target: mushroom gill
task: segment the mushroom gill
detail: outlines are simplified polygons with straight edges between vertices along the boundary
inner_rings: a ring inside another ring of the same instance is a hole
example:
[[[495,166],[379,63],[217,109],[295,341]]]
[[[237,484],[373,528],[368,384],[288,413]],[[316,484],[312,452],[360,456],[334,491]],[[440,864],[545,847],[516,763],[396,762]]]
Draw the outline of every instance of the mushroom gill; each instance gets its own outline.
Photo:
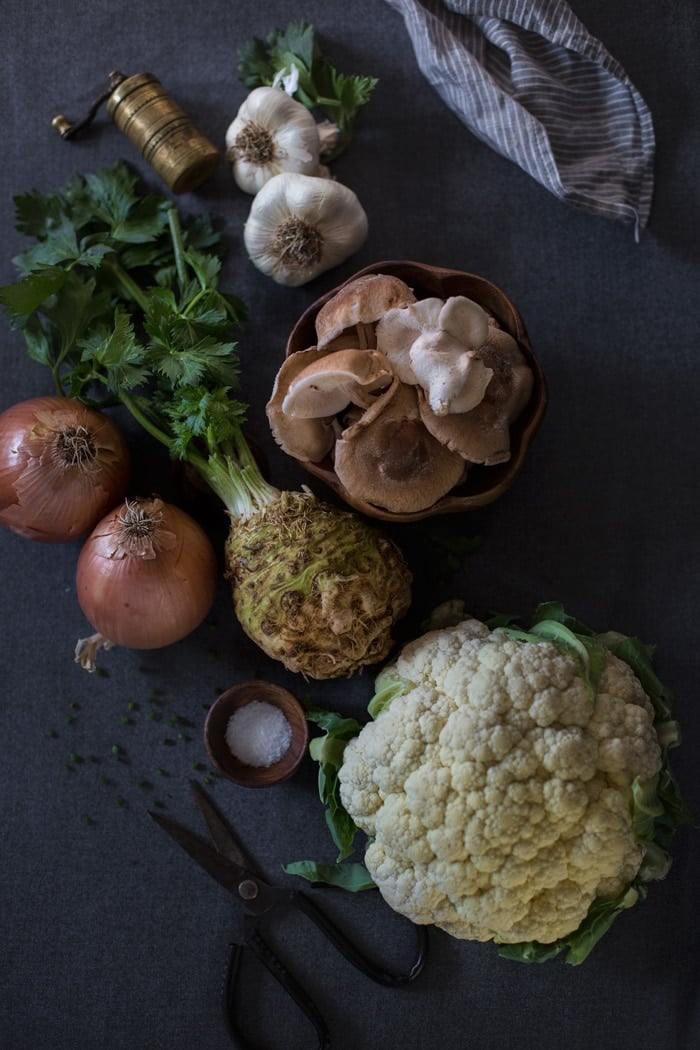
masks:
[[[421,419],[416,388],[396,382],[391,390],[381,395],[376,404],[336,440],[334,448],[334,468],[338,479],[351,496],[394,513],[410,513],[428,508],[463,480],[467,469],[463,458],[442,444],[427,431]]]

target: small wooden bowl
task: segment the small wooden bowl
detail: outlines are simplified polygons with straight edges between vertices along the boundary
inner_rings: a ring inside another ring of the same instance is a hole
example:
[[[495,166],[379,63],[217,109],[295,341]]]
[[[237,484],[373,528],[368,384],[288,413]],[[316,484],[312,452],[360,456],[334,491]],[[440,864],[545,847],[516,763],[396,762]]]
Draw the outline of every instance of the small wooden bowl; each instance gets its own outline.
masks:
[[[305,756],[308,742],[308,725],[302,705],[292,693],[277,685],[257,680],[252,680],[235,685],[223,692],[212,704],[205,720],[204,739],[206,750],[213,765],[223,776],[242,787],[265,787],[285,781],[292,776]],[[226,739],[226,733],[229,721],[235,711],[253,701],[263,701],[273,705],[282,711],[292,727],[292,739],[287,751],[278,762],[268,766],[253,766],[240,761],[231,751]]]
[[[547,406],[547,390],[544,374],[531,346],[522,318],[514,305],[503,291],[484,278],[464,272],[408,261],[384,261],[366,267],[313,303],[299,318],[287,340],[286,357],[316,344],[315,319],[321,307],[343,287],[352,281],[367,274],[385,274],[398,277],[411,287],[418,298],[464,295],[478,303],[495,317],[499,323],[517,342],[533,372],[533,390],[527,406],[511,426],[511,456],[507,462],[491,466],[472,465],[465,481],[431,506],[423,510],[409,513],[394,513],[354,497],[343,486],[335,473],[330,454],[319,462],[301,461],[304,468],[327,485],[349,505],[367,516],[387,521],[407,522],[450,513],[459,513],[481,507],[494,501],[508,489],[522,468],[529,447],[541,424]]]

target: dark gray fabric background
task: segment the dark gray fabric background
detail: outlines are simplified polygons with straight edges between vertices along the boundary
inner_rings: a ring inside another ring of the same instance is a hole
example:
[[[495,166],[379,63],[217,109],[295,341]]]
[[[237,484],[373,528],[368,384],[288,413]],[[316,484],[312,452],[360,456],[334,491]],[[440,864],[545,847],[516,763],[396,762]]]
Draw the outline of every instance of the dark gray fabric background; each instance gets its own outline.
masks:
[[[240,343],[244,386],[251,404],[250,431],[268,457],[273,482],[294,487],[308,478],[273,446],[263,412],[290,326],[313,299],[361,266],[380,259],[409,258],[473,271],[501,285],[519,305],[549,381],[550,410],[523,472],[508,494],[482,514],[394,530],[416,572],[416,607],[406,635],[436,600],[458,595],[477,616],[495,609],[529,613],[540,600],[556,598],[597,629],[613,627],[657,644],[657,669],[674,694],[685,743],[672,757],[688,803],[700,814],[698,672],[698,252],[699,82],[700,22],[695,1],[575,0],[575,13],[623,65],[653,111],[657,141],[656,192],[649,226],[636,244],[630,227],[564,205],[469,133],[422,79],[400,17],[383,2],[232,3],[126,0],[121,4],[5,0],[1,43],[0,282],[14,278],[10,259],[23,243],[13,230],[13,194],[56,189],[74,173],[129,158],[160,188],[104,114],[84,141],[64,144],[49,125],[56,111],[81,116],[113,70],[153,72],[218,144],[246,93],[237,80],[236,47],[298,17],[315,23],[340,69],[377,74],[382,81],[336,174],[357,192],[369,215],[370,235],[359,255],[307,287],[282,290],[246,261],[240,232],[249,205],[222,164],[200,193],[179,199],[183,209],[209,209],[223,226],[229,248],[224,285],[249,303],[250,326]],[[200,732],[205,709],[218,690],[259,672],[328,707],[361,716],[372,691],[369,675],[347,682],[305,683],[268,662],[239,635],[223,582],[212,620],[181,645],[158,653],[111,652],[103,661],[109,675],[91,678],[72,663],[73,644],[86,627],[74,597],[74,568],[79,547],[36,545],[3,531],[0,540],[3,610],[1,660],[0,1044],[4,1050],[220,1050],[230,1044],[220,1017],[219,992],[234,915],[228,897],[150,823],[145,810],[158,797],[171,815],[195,822],[185,780],[205,757]],[[497,958],[493,948],[434,935],[425,974],[407,991],[386,991],[365,980],[292,923],[282,937],[331,1022],[336,1050],[444,1049],[695,1050],[700,1046],[698,895],[700,860],[697,830],[680,832],[670,876],[618,923],[584,967],[526,967]],[[212,791],[269,871],[304,856],[333,860],[310,763],[288,784],[258,793],[219,781]],[[20,338],[3,323],[0,407],[50,390],[49,376],[26,359]],[[328,907],[377,938],[390,917],[373,895],[362,900],[332,895]],[[133,432],[139,490],[177,491],[161,454]],[[475,533],[484,540],[456,574],[446,571],[441,542]],[[275,1040],[265,1024],[267,1045],[292,1050],[314,1045],[290,1009]],[[246,1020],[254,1029],[280,1000],[268,985],[247,995]],[[72,752],[87,759],[72,773],[65,768]],[[161,701],[162,722],[149,718],[154,695]],[[400,930],[390,923],[382,940],[399,943]],[[193,728],[169,726],[172,715],[186,716]],[[129,762],[114,762],[112,745],[124,747]]]

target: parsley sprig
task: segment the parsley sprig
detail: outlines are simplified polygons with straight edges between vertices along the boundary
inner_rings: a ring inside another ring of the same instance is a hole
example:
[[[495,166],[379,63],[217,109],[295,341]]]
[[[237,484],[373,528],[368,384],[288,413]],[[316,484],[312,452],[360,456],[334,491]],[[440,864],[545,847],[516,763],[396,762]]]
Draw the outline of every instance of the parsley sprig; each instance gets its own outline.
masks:
[[[230,333],[246,319],[243,302],[218,288],[221,265],[217,236],[207,215],[183,220],[171,200],[137,192],[138,177],[122,160],[94,174],[74,177],[60,192],[45,197],[35,191],[15,199],[17,228],[35,241],[13,261],[22,279],[0,289],[0,301],[14,326],[23,331],[28,355],[51,370],[57,391],[102,409],[121,402],[151,435],[168,447],[171,456],[190,461],[234,514],[245,513],[277,494],[260,476],[241,431],[247,407],[231,395],[238,385],[238,356]]]
[[[274,84],[280,75],[289,74],[295,68],[299,78],[293,96],[310,110],[317,109],[339,127],[340,134],[337,144],[323,159],[329,161],[336,159],[349,145],[359,113],[369,101],[379,80],[371,76],[342,74],[336,69],[321,51],[314,26],[304,22],[289,23],[285,30],[274,29],[263,39],[254,37],[239,49],[239,77],[244,86],[251,88]]]

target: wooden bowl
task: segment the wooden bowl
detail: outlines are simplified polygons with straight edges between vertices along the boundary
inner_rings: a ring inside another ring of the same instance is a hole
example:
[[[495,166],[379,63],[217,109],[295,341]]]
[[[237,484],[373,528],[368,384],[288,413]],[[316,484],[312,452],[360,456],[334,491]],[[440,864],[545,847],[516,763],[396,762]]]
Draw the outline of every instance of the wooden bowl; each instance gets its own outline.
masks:
[[[511,426],[511,456],[507,462],[491,466],[472,465],[465,481],[428,508],[412,513],[394,513],[354,497],[342,485],[334,471],[331,455],[318,462],[301,461],[304,468],[327,485],[345,502],[367,516],[387,521],[406,522],[444,514],[465,512],[491,503],[508,489],[522,468],[529,447],[542,422],[547,402],[547,390],[544,374],[531,346],[521,315],[503,291],[484,278],[464,272],[408,261],[385,261],[368,266],[314,302],[298,319],[287,341],[286,357],[316,344],[315,319],[321,307],[345,285],[366,274],[385,274],[398,277],[411,287],[418,298],[464,295],[478,303],[495,317],[499,323],[517,342],[533,372],[533,390],[527,406]]]
[[[285,781],[294,774],[306,754],[308,739],[308,725],[302,705],[292,693],[277,685],[258,680],[251,680],[233,686],[225,691],[212,704],[205,720],[204,739],[206,750],[213,765],[223,776],[242,787],[265,787]],[[233,754],[226,739],[226,734],[229,721],[238,709],[255,701],[263,701],[281,709],[291,726],[292,736],[289,748],[279,761],[267,766],[250,765],[243,762]]]

